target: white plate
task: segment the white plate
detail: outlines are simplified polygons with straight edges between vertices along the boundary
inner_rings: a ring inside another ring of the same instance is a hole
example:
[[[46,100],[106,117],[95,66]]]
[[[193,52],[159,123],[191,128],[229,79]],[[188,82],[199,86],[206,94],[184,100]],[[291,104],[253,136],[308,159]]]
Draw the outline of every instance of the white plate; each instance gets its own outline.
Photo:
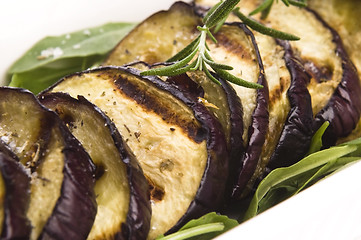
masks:
[[[273,208],[219,237],[219,239],[325,239],[361,239],[361,162],[351,167],[342,171],[327,179],[322,181],[296,196]],[[142,20],[157,10],[166,9],[175,1],[171,0],[134,0],[130,1],[120,0],[75,0],[52,1],[46,0],[18,0],[14,1],[0,1],[0,20],[2,33],[0,35],[0,84],[3,80],[3,77],[8,67],[37,41],[48,35],[58,35],[69,32],[99,25],[109,22],[126,21],[134,22]]]

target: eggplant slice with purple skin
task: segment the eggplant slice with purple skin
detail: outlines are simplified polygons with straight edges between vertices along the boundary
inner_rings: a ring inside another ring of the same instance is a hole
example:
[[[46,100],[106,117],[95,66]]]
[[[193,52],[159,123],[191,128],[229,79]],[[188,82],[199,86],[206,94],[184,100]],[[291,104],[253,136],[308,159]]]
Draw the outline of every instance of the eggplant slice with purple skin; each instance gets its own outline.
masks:
[[[81,95],[101,109],[114,123],[126,142],[137,158],[149,183],[152,207],[152,214],[149,239],[155,238],[160,234],[168,233],[176,230],[191,219],[199,217],[208,212],[217,210],[223,203],[227,177],[228,177],[228,155],[225,137],[220,124],[203,105],[187,97],[172,85],[154,76],[148,77],[140,77],[139,70],[123,67],[103,67],[71,75],[64,78],[44,92],[65,92],[74,97]]]
[[[32,93],[26,90],[14,88],[2,87],[0,91],[0,131],[1,139],[6,139],[7,148],[14,149],[19,159],[31,172],[30,201],[27,216],[32,226],[30,239],[85,239],[93,224],[97,208],[93,189],[95,180],[94,178],[95,168],[90,158],[77,139],[73,136],[55,113],[43,107]],[[38,149],[30,156],[25,155],[23,149],[29,149],[33,147]]]
[[[335,145],[339,139],[347,137],[355,128],[360,119],[361,109],[361,93],[360,80],[356,69],[354,65],[351,61],[344,47],[341,39],[338,33],[332,28],[314,11],[307,8],[287,7],[281,2],[273,4],[270,14],[265,21],[258,19],[258,15],[254,17],[273,28],[299,36],[301,40],[290,42],[293,50],[307,71],[312,77],[308,86],[310,94],[315,122],[313,128],[315,132],[325,121],[329,121],[330,125],[322,138],[325,147]],[[239,5],[244,13],[248,13],[261,3],[261,1],[245,0]]]
[[[95,193],[97,197],[97,202],[98,210],[93,227],[87,239],[146,239],[149,231],[151,212],[151,208],[149,200],[148,184],[136,159],[109,118],[97,107],[79,95],[78,100],[64,93],[49,93],[38,96],[41,103],[48,108],[56,112],[68,127],[72,133],[82,144],[90,156],[97,168],[96,177]]]
[[[20,163],[14,154],[9,154],[7,150],[3,151],[3,147],[0,142],[0,195],[1,199],[0,214],[0,239],[29,239],[31,230],[31,226],[26,214],[28,208],[30,197],[30,177],[26,171],[24,166]]]
[[[291,84],[287,91],[287,94],[290,106],[290,110],[289,112],[276,147],[270,158],[269,162],[266,166],[267,169],[265,173],[266,174],[273,169],[292,165],[304,157],[304,155],[308,152],[313,134],[313,116],[311,102],[311,97],[306,86],[309,84],[310,78],[309,74],[307,73],[302,65],[295,55],[288,41],[277,40],[277,43],[283,47],[284,51],[284,59],[291,76]]]
[[[360,16],[361,12],[361,8],[359,8],[358,2],[353,0],[335,0],[331,2],[327,1],[308,1],[308,7],[316,11],[327,24],[337,31],[338,35],[340,35],[342,42],[347,53],[358,71],[359,80],[361,77],[361,53],[359,50],[361,47],[361,25],[356,23],[351,19],[356,19]],[[356,127],[351,134],[344,138],[339,139],[337,143],[341,143],[345,142],[361,137],[361,117]]]
[[[202,23],[199,14],[196,13],[191,5],[183,2],[177,2],[166,11],[161,11],[154,14],[142,22],[115,47],[104,63],[104,65],[115,65],[120,66],[140,62],[148,63],[148,67],[157,67],[157,63],[162,63],[179,51],[188,44],[195,38],[198,31],[196,27]],[[214,113],[222,125],[226,136],[230,153],[230,169],[234,169],[239,167],[239,157],[243,151],[243,142],[242,138],[243,132],[243,112],[240,100],[237,96],[233,88],[226,82],[221,79],[222,85],[220,86],[208,80],[206,76],[201,72],[195,72],[167,78],[166,80],[177,87],[181,91],[191,97],[203,101],[210,111]],[[131,64],[133,66],[147,71],[147,67]],[[144,39],[144,41],[137,41],[140,39]],[[153,35],[157,37],[148,37]]]
[[[294,163],[302,158],[307,151],[313,134],[312,127],[313,118],[310,97],[306,89],[309,79],[301,65],[294,66],[298,62],[285,59],[286,50],[291,53],[272,38],[255,32],[255,36],[242,24],[234,22],[225,24],[215,36],[218,43],[208,42],[214,61],[234,66],[234,75],[253,82],[260,81],[266,88],[260,90],[248,89],[220,80],[223,86],[215,85],[200,72],[190,72],[181,76],[167,78],[181,90],[187,76],[196,83],[193,87],[190,83],[184,91],[193,92],[198,88],[202,88],[198,96],[204,98],[208,107],[218,118],[222,124],[228,140],[228,145],[231,153],[230,164],[231,168],[229,186],[235,186],[231,190],[234,199],[248,194],[251,190],[255,181],[267,171],[269,160],[279,165]],[[178,1],[169,10],[157,13],[144,21],[121,41],[105,62],[105,64],[118,65],[139,60],[147,62],[155,67],[161,64],[153,61],[165,61],[196,37],[195,33],[197,25],[201,25],[201,17],[207,8],[199,5],[192,6]],[[149,34],[158,34],[156,39],[139,42],[138,38],[145,38]],[[185,16],[185,21],[179,22],[179,16]],[[220,98],[222,89],[226,97]],[[230,17],[230,22],[238,20]],[[289,156],[290,151],[295,154]],[[296,145],[298,150],[294,151]],[[292,68],[291,73],[288,68]]]
[[[256,104],[257,93],[256,89],[249,89],[230,84],[221,79],[221,86],[212,82],[201,72],[191,72],[180,76],[171,77],[166,80],[176,86],[181,91],[194,94],[219,120],[227,138],[227,143],[230,154],[230,168],[227,195],[231,195],[233,183],[237,180],[237,170],[242,168],[242,160],[248,141],[248,129],[252,122],[251,117]],[[139,25],[120,42],[107,59],[104,64],[111,65],[120,65],[138,61],[143,61],[155,67],[168,59],[187,45],[196,37],[197,26],[201,25],[201,12],[197,12],[193,6],[183,2],[177,2],[167,11],[158,12],[147,19]],[[259,77],[260,71],[253,43],[240,25],[226,25],[215,36],[219,42],[215,45],[212,41],[206,42],[219,62],[218,54],[223,50],[222,46],[228,50],[220,61],[225,62],[234,61],[232,65],[240,66],[233,73],[252,82],[263,81],[265,87],[257,92],[262,95],[267,96],[267,84]],[[247,166],[253,170],[246,171],[249,173],[253,172],[258,160],[255,154],[259,155],[255,150],[251,156],[257,160],[247,161]],[[259,146],[263,146],[264,140],[261,134],[266,132],[261,131],[260,137],[256,141]],[[240,56],[243,52],[244,58],[235,56],[232,52],[237,52]],[[157,35],[157,38],[147,38],[149,34]],[[189,87],[185,89],[184,84],[186,79]],[[259,117],[262,118],[268,111],[264,111]],[[144,42],[136,41],[141,38],[146,38]],[[203,89],[197,93],[194,88]],[[192,87],[189,78],[195,83]],[[267,103],[265,102],[263,107],[267,108]],[[181,16],[182,21],[178,21]]]

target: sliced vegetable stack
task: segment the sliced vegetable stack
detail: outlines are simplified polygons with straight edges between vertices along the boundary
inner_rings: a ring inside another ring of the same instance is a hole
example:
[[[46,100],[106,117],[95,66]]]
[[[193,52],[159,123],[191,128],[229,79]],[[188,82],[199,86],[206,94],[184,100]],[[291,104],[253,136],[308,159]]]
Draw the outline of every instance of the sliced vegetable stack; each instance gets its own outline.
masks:
[[[204,81],[205,76],[200,72],[190,72],[186,75],[195,82],[196,88],[202,88],[200,97],[204,98],[208,103],[209,108],[223,124],[229,143],[231,171],[228,187],[230,189],[229,194],[236,198],[247,195],[253,187],[254,182],[263,175],[269,161],[273,164],[272,168],[283,165],[289,165],[301,159],[308,150],[312,135],[312,123],[313,119],[310,96],[306,88],[310,79],[303,66],[299,65],[290,45],[259,33],[255,35],[245,26],[237,22],[232,22],[223,26],[214,36],[217,41],[216,45],[210,39],[207,43],[217,63],[230,64],[235,68],[230,73],[252,82],[258,82],[265,87],[258,90],[241,87],[235,84],[228,85],[224,80],[220,86],[209,81]],[[136,61],[144,61],[157,67],[156,61],[165,61],[173,54],[186,46],[194,37],[197,25],[201,24],[201,17],[204,11],[182,2],[177,2],[167,11],[156,13],[139,25],[124,38],[112,52],[105,63],[110,65],[123,64]],[[222,87],[229,86],[235,91],[225,91],[226,101],[219,98]],[[167,81],[177,85],[180,81],[176,82],[170,77]],[[147,38],[147,36],[158,34],[157,38]],[[179,16],[183,16],[184,21],[178,22]],[[229,109],[228,114],[218,109]],[[140,37],[148,40],[139,42]]]
[[[141,77],[138,70],[129,68],[117,67],[105,67],[84,72],[66,77],[40,95],[41,96],[47,92],[65,92],[75,97],[80,94],[104,111],[114,123],[137,158],[149,183],[152,206],[152,212],[150,232],[148,237],[152,239],[165,232],[175,230],[191,219],[217,209],[223,204],[224,194],[228,172],[228,156],[225,139],[219,123],[210,113],[204,105],[187,97],[171,85],[156,77]]]
[[[85,239],[90,231],[96,212],[95,196],[93,188],[95,182],[93,177],[95,168],[89,156],[78,142],[61,122],[55,113],[48,110],[41,105],[32,93],[25,90],[2,87],[0,91],[0,126],[1,140],[7,150],[13,152],[31,175],[30,190],[30,197],[26,204],[22,204],[26,210],[26,216],[32,226],[29,239]],[[24,184],[23,180],[19,179],[19,184]]]
[[[40,100],[42,104],[56,112],[74,135],[82,144],[96,166],[96,174],[95,172],[96,183],[94,188],[98,209],[94,224],[89,234],[88,239],[109,239],[113,238],[136,239],[144,239],[147,235],[149,228],[151,211],[148,193],[148,184],[141,170],[135,157],[124,142],[116,128],[109,118],[99,109],[84,98],[79,96],[79,100],[72,98],[65,94],[55,93],[40,96]]]
[[[273,187],[282,182],[278,174],[284,174],[285,182],[291,181],[300,174],[287,172],[304,167],[308,172],[297,192],[338,166],[358,159],[354,154],[360,141],[354,142],[341,161],[333,159],[319,164],[314,163],[315,155],[305,158],[306,162],[298,162],[309,153],[313,136],[321,126],[322,131],[317,132],[316,146],[325,148],[360,136],[361,94],[360,75],[348,55],[349,44],[344,48],[340,35],[314,11],[308,8],[286,7],[286,1],[271,3],[271,7],[260,13],[251,12],[264,1],[242,0],[234,11],[220,22],[206,36],[209,8],[217,4],[219,0],[197,0],[192,3],[176,2],[167,10],[158,12],[147,18],[126,35],[109,54],[101,66],[67,75],[35,96],[22,88],[0,87],[0,197],[3,204],[0,208],[0,233],[2,237],[33,239],[151,239],[178,231],[188,222],[211,212],[228,213],[228,208],[245,203],[255,194],[246,216],[250,218],[267,207],[257,208],[262,197],[277,201],[267,194],[267,180]],[[174,55],[194,45],[188,45],[196,39],[202,48],[199,52],[206,55],[198,62],[204,65],[190,65],[198,61],[194,49],[183,69],[190,70],[179,74],[179,69],[168,74],[145,76],[183,61],[174,60]],[[262,24],[292,34],[292,41],[277,39],[254,30],[254,24]],[[209,224],[219,230],[233,226],[234,220],[224,224]],[[229,79],[246,80],[251,88],[246,88]],[[208,224],[209,218],[218,218],[211,214],[202,220]],[[193,221],[185,225],[186,232],[194,225]],[[204,71],[208,63],[214,71]],[[13,84],[21,78],[18,74],[13,79]],[[352,53],[352,60],[358,60]]]

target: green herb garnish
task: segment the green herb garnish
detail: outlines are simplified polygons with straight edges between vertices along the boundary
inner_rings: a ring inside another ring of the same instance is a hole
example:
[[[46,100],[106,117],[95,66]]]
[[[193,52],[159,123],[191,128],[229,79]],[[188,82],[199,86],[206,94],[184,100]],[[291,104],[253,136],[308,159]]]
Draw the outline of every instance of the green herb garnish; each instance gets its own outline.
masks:
[[[235,76],[226,71],[234,68],[227,65],[216,63],[211,57],[209,48],[206,42],[208,36],[215,44],[217,42],[210,29],[214,27],[218,28],[225,20],[239,2],[241,0],[228,0],[220,2],[209,10],[203,19],[204,26],[197,28],[200,32],[199,36],[177,54],[168,60],[167,62],[174,62],[171,65],[142,72],[141,75],[148,75],[169,76],[178,75],[186,72],[199,70],[204,72],[208,78],[220,85],[220,83],[210,72],[208,68],[209,67],[220,76],[226,80],[234,83],[238,85],[253,88],[262,88],[262,86],[256,83],[249,82]]]
[[[251,16],[259,13],[263,14],[261,16],[262,19],[268,18],[267,17],[271,9],[274,2],[274,0],[266,0],[248,15],[250,15]],[[298,0],[300,1],[294,0],[282,0],[283,3],[287,6],[294,5],[292,6],[302,7],[306,7],[307,5],[306,0]]]
[[[311,154],[294,164],[288,167],[278,168],[270,172],[260,183],[253,197],[245,216],[245,221],[277,204],[291,197],[321,179],[357,161],[360,161],[361,143],[361,138],[342,144],[324,150],[320,150],[322,146],[322,136],[328,125],[327,121],[317,132],[314,136],[309,153]]]
[[[53,36],[47,37],[39,41],[11,66],[8,72],[11,76],[10,86],[16,87],[20,87],[28,89],[34,93],[37,93],[53,84],[55,82],[66,75],[76,72],[81,71],[98,64],[101,63],[108,53],[135,25],[134,23],[109,23],[104,25],[57,36]]]
[[[239,11],[239,8],[233,9],[233,13],[245,24],[252,29],[261,33],[265,35],[271,36],[275,38],[286,40],[299,40],[300,38],[294,35],[279,31],[272,28],[269,28],[254,20],[246,16]]]
[[[234,227],[238,226],[238,222],[235,220],[223,215],[216,214],[215,212],[211,212],[199,218],[190,221],[186,224],[178,231],[172,234],[165,236],[162,235],[158,237],[157,236],[157,240],[174,240],[189,239],[206,240],[214,238],[219,235],[233,228]]]
[[[247,81],[231,74],[227,71],[234,69],[231,66],[217,63],[212,59],[210,51],[206,41],[208,36],[214,43],[218,43],[213,34],[213,33],[217,32],[224,23],[232,11],[244,24],[245,24],[254,30],[266,35],[285,40],[299,40],[300,38],[291,34],[285,33],[265,26],[246,16],[240,12],[238,7],[236,7],[240,0],[220,0],[220,2],[215,5],[207,12],[203,18],[203,26],[198,26],[199,34],[191,43],[178,53],[167,61],[173,64],[167,66],[153,69],[141,72],[143,76],[147,75],[170,76],[178,75],[186,72],[199,70],[204,72],[209,79],[218,84],[221,84],[214,75],[210,72],[209,67],[217,74],[225,80],[244,87],[258,89],[264,87],[259,84]],[[265,12],[269,11],[273,3],[273,0],[267,0],[250,14],[255,14],[259,12]],[[296,5],[298,6],[305,5],[304,1],[297,1],[283,0],[284,4],[288,5]]]

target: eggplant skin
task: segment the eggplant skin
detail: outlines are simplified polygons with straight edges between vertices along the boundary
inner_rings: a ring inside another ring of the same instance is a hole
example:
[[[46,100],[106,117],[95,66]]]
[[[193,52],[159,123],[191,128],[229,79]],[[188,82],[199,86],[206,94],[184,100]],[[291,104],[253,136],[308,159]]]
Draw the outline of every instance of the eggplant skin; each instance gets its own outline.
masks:
[[[156,120],[166,125],[159,127],[171,132],[176,129],[176,134],[182,135],[181,139],[185,139],[202,154],[200,165],[204,165],[200,171],[199,181],[189,188],[194,188],[193,196],[191,200],[188,195],[174,201],[187,201],[186,205],[174,206],[180,216],[175,218],[171,208],[160,209],[161,215],[156,215],[152,208],[152,219],[161,222],[161,226],[153,229],[154,238],[160,234],[174,232],[191,219],[197,218],[210,211],[216,211],[221,208],[224,202],[224,195],[228,173],[228,165],[229,155],[227,149],[226,139],[220,123],[203,104],[188,97],[172,85],[155,76],[142,77],[139,70],[128,67],[107,66],[89,70],[66,77],[53,86],[43,92],[67,92],[72,96],[82,95],[95,104],[113,119],[120,133],[127,134],[127,130],[124,126],[128,122],[116,121],[120,110],[124,107],[121,103],[129,99],[132,103],[131,107],[136,104],[140,106],[143,114],[147,114],[151,117],[157,114]],[[170,193],[178,194],[176,186],[169,186],[167,202],[162,202],[163,198],[154,198],[155,206],[166,206],[173,202]],[[187,179],[190,179],[186,166],[182,166],[180,172],[185,174],[179,175],[177,171],[166,171],[167,176],[172,174],[183,178],[187,173]],[[139,146],[138,139],[129,137],[128,143],[134,152],[138,151],[137,146]],[[165,226],[163,221],[165,212],[172,215],[174,222]],[[107,91],[102,101],[93,102],[96,96],[101,96],[103,91]],[[117,112],[112,112],[116,107],[105,104],[111,99],[116,102]],[[189,160],[185,157],[175,156],[178,162],[182,163]],[[132,132],[140,130],[139,125],[134,125]],[[152,170],[162,173],[160,167]],[[174,141],[163,140],[168,145]],[[140,159],[140,166],[147,159]],[[153,135],[152,141],[156,141],[158,137]],[[123,112],[130,118],[132,113]],[[183,145],[180,141],[174,146]],[[147,136],[143,142],[148,143]],[[88,86],[84,89],[83,82]],[[98,88],[100,83],[104,88]],[[182,192],[185,186],[180,186]],[[189,158],[196,160],[193,155]],[[148,172],[143,169],[146,176]],[[147,135],[143,132],[141,136]],[[150,161],[154,162],[150,156]]]
[[[49,130],[53,125],[53,121],[46,121],[50,113],[40,106],[30,91],[24,89],[7,87],[0,87],[0,110],[1,114],[0,123],[1,127],[0,130],[1,140],[4,144],[6,148],[14,153],[22,164],[35,168],[39,162],[33,159],[34,155],[42,156],[44,153],[47,147],[51,133]]]
[[[125,64],[129,65],[131,64],[136,68],[142,68],[133,64],[137,63],[146,63],[152,65],[151,67],[158,66],[168,59],[175,53],[179,51],[190,43],[197,35],[196,27],[202,24],[202,17],[203,11],[193,4],[189,4],[185,2],[175,2],[168,10],[158,12],[154,14],[141,23],[130,33],[123,39],[119,43],[110,54],[103,65],[117,65],[121,66]],[[196,71],[176,76],[168,77],[166,81],[170,82],[186,95],[191,95],[198,100],[198,97],[204,98],[208,102],[214,105],[208,108],[214,113],[222,125],[225,133],[230,154],[230,176],[230,186],[236,175],[234,170],[240,167],[240,159],[244,149],[242,135],[243,137],[243,112],[239,97],[230,84],[216,76],[222,84],[215,84],[214,82],[206,80],[207,78],[203,72]],[[144,39],[144,41],[139,41],[139,39]],[[228,192],[232,192],[229,188]]]
[[[95,167],[90,158],[77,139],[73,136],[55,113],[41,105],[35,95],[29,91],[24,89],[8,87],[0,87],[1,103],[3,107],[11,107],[13,111],[6,113],[11,115],[14,126],[20,126],[19,122],[24,122],[23,129],[15,129],[19,132],[23,131],[29,134],[25,136],[36,141],[41,141],[49,138],[42,138],[42,135],[38,135],[38,129],[28,129],[30,126],[28,121],[38,122],[40,118],[42,124],[32,126],[33,128],[41,126],[48,128],[40,130],[50,136],[49,141],[57,142],[61,149],[50,149],[49,144],[43,143],[46,148],[42,151],[45,153],[53,150],[59,154],[64,162],[64,166],[62,170],[62,179],[59,196],[49,196],[55,198],[55,205],[42,230],[38,239],[85,239],[87,236],[93,224],[97,209],[93,188],[95,181],[94,177],[95,171]],[[47,154],[41,154],[36,161],[35,166],[26,166],[31,171],[35,171]],[[32,214],[31,209],[31,198],[27,214],[28,218]],[[22,117],[25,115],[29,116],[27,120]],[[56,133],[56,137],[51,135]],[[21,118],[16,117],[21,115]]]
[[[146,239],[150,226],[151,209],[148,188],[148,183],[145,178],[136,158],[125,142],[114,124],[99,108],[81,96],[78,96],[78,99],[73,98],[69,95],[64,93],[57,92],[38,96],[42,104],[58,112],[58,105],[70,105],[74,108],[80,104],[86,107],[92,110],[89,114],[94,113],[95,117],[101,118],[104,122],[104,128],[107,128],[112,138],[126,169],[127,177],[129,185],[130,198],[129,209],[126,218],[126,222],[119,226],[119,231],[114,235],[114,239]],[[66,120],[66,116],[61,119]],[[82,109],[81,105],[78,109]]]
[[[250,38],[254,47],[257,59],[256,58],[259,69],[258,82],[256,82],[264,87],[257,90],[256,101],[256,106],[252,114],[251,121],[248,131],[248,143],[242,157],[241,163],[242,163],[241,169],[238,170],[238,174],[232,192],[232,199],[238,199],[243,197],[249,193],[249,190],[245,189],[250,185],[254,185],[250,181],[256,171],[259,161],[269,124],[269,113],[268,109],[269,105],[269,92],[267,80],[264,73],[264,68],[261,57],[254,35],[244,24],[232,23],[233,24],[237,24]]]
[[[323,20],[318,13],[312,10],[308,9],[308,11],[312,12],[315,16],[331,33],[333,37],[333,41],[336,45],[335,53],[342,59],[342,67],[343,73],[341,81],[335,90],[328,103],[320,112],[316,114],[315,119],[314,130],[317,130],[325,121],[329,121],[331,123],[323,136],[323,143],[324,147],[329,147],[335,145],[338,139],[349,135],[355,128],[361,116],[361,88],[360,81],[357,70],[351,61],[345,49],[341,38],[338,33]]]
[[[240,159],[244,151],[244,144],[242,136],[243,134],[243,116],[242,118],[243,111],[240,99],[232,86],[226,81],[220,78],[215,74],[212,75],[222,84],[214,86],[211,81],[198,85],[196,78],[200,78],[203,76],[198,73],[189,73],[176,76],[168,77],[167,81],[174,85],[185,94],[197,101],[199,97],[204,98],[205,96],[205,91],[202,86],[207,87],[215,92],[211,92],[211,94],[216,95],[215,89],[216,89],[224,93],[224,98],[219,96],[208,96],[208,102],[215,103],[219,106],[222,106],[220,110],[215,110],[210,107],[210,111],[215,111],[215,115],[218,116],[222,114],[227,117],[226,121],[220,121],[225,132],[229,128],[229,132],[226,136],[229,154],[229,175],[227,184],[226,195],[228,199],[231,195],[232,187],[237,174],[235,170],[241,167],[241,163]],[[230,127],[225,127],[226,123]]]
[[[169,92],[192,108],[195,118],[201,123],[203,130],[203,136],[207,141],[207,150],[208,152],[207,165],[205,170],[199,187],[195,197],[191,203],[187,211],[183,216],[170,230],[165,233],[166,235],[176,231],[189,221],[199,217],[211,211],[215,211],[220,209],[224,203],[225,199],[226,185],[228,177],[229,165],[229,155],[227,151],[227,145],[225,136],[220,123],[209,111],[205,106],[197,101],[193,101],[187,97],[177,89],[166,85],[161,79],[151,77],[151,81],[161,88]],[[139,76],[139,71],[134,69],[123,69],[129,72]]]
[[[64,177],[62,185],[60,198],[57,201],[52,214],[44,227],[39,239],[86,239],[87,236],[93,224],[97,211],[97,207],[95,199],[95,195],[93,190],[95,182],[94,176],[95,168],[89,156],[78,141],[69,131],[66,126],[61,123],[60,119],[56,118],[61,132],[64,138],[66,145],[62,150],[65,157],[65,162],[63,171]]]
[[[0,239],[29,239],[31,228],[30,221],[26,218],[26,213],[28,206],[30,197],[29,193],[30,185],[30,178],[26,172],[24,167],[18,161],[18,159],[11,157],[3,152],[0,152],[0,170],[5,186],[5,194],[3,203],[4,207],[4,220]]]
[[[277,40],[277,43],[283,47],[285,51],[284,58],[288,69],[291,75],[291,84],[287,92],[288,98],[290,102],[291,108],[284,126],[278,143],[271,157],[268,166],[267,164],[268,171],[280,167],[290,166],[300,160],[307,152],[311,143],[311,140],[314,133],[313,128],[313,115],[311,101],[311,97],[308,91],[307,86],[311,78],[295,55],[288,41]]]
[[[207,165],[199,188],[194,200],[193,201],[190,208],[187,212],[191,213],[194,205],[195,206],[203,205],[204,208],[213,209],[213,210],[219,208],[224,199],[223,193],[225,188],[225,179],[227,179],[228,163],[229,155],[227,151],[227,146],[225,137],[219,122],[209,111],[203,104],[190,99],[178,90],[157,77],[150,76],[148,77],[143,77],[159,88],[167,91],[190,107],[193,110],[195,118],[201,123],[202,127],[201,131],[198,131],[196,138],[207,139],[207,146],[208,156]],[[134,75],[140,77],[140,71],[130,68],[119,67],[119,69]],[[182,223],[178,223],[177,225],[185,224],[188,220],[184,221],[181,220]],[[220,175],[224,173],[224,177]]]

